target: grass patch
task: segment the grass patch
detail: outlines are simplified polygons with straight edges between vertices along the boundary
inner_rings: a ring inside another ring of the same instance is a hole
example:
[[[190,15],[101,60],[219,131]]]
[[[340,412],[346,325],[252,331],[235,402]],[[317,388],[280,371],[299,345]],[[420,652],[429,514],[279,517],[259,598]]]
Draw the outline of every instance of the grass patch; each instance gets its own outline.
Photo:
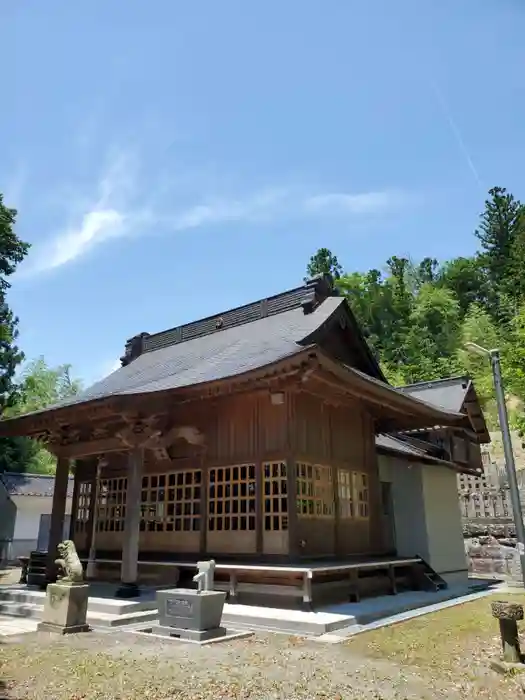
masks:
[[[404,665],[414,666],[427,671],[443,673],[458,673],[462,668],[471,669],[479,662],[484,665],[491,658],[498,655],[500,647],[499,628],[498,621],[492,617],[490,603],[498,599],[525,604],[525,594],[514,594],[500,593],[460,605],[454,606],[407,621],[361,634],[345,642],[349,649],[369,657],[385,659]]]

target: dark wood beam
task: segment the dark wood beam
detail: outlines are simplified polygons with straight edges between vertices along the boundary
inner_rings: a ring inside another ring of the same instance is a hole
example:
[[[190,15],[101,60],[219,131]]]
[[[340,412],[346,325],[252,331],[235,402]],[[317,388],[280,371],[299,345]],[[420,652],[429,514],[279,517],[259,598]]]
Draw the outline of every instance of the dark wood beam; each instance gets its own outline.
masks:
[[[79,442],[67,445],[49,443],[44,446],[59,458],[75,459],[113,452],[127,451],[129,448],[117,437],[109,437],[103,439]]]

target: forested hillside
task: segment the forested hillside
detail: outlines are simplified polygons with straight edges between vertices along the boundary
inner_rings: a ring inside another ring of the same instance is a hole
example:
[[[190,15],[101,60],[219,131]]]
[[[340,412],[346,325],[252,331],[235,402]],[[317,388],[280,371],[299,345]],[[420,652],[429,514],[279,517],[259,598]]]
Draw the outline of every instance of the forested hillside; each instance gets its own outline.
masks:
[[[512,424],[519,429],[524,430],[523,403],[525,399],[525,206],[503,188],[496,187],[489,191],[475,235],[478,251],[470,257],[461,257],[442,262],[429,258],[418,261],[394,256],[386,260],[383,268],[364,271],[347,270],[334,253],[323,247],[311,258],[307,268],[307,276],[329,271],[334,276],[341,291],[347,298],[389,380],[397,385],[467,373],[471,375],[488,414],[489,423],[494,425],[496,418],[489,361],[465,350],[465,342],[474,342],[486,348],[500,347]]]

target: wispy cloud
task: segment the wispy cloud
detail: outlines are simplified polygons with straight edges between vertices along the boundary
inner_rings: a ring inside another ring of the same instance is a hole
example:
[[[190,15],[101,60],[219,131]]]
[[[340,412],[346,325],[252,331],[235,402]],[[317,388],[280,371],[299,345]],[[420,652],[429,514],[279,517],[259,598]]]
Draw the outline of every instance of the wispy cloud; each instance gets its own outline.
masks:
[[[407,198],[405,194],[398,191],[393,190],[391,191],[385,191],[358,193],[331,193],[314,195],[305,199],[305,207],[309,212],[339,214],[343,213],[357,215],[377,214],[385,211],[394,209],[405,202]]]
[[[129,235],[135,227],[147,218],[147,211],[143,209],[134,210],[130,208],[128,203],[132,199],[136,185],[136,161],[130,154],[121,152],[112,155],[96,186],[96,194],[91,200],[83,198],[72,204],[76,210],[71,223],[42,244],[35,246],[32,256],[28,258],[27,263],[22,269],[23,273],[32,275],[38,273],[55,269],[80,258],[96,246],[116,237]]]
[[[22,272],[31,275],[56,269],[80,259],[94,249],[114,239],[138,235],[147,235],[160,230],[168,234],[233,223],[255,224],[317,216],[363,217],[390,211],[406,201],[406,194],[394,191],[364,192],[360,193],[311,191],[296,187],[266,188],[236,196],[196,197],[195,203],[187,200],[177,206],[174,192],[164,192],[161,198],[155,188],[145,196],[148,191],[140,177],[139,161],[128,152],[114,152],[95,186],[95,195],[78,201],[70,223],[56,234],[35,247]]]

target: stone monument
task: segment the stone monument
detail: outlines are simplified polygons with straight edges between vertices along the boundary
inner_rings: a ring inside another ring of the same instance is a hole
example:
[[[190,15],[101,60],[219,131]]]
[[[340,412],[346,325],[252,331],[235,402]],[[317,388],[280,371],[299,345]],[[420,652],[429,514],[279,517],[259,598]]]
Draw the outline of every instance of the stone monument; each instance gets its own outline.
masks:
[[[72,540],[65,540],[57,546],[59,558],[54,561],[58,571],[57,583],[47,585],[46,597],[42,619],[38,626],[38,630],[56,632],[62,634],[90,631],[86,621],[89,591],[89,585],[84,582],[83,569]]]
[[[524,611],[523,606],[515,603],[500,601],[496,601],[491,604],[492,614],[499,622],[500,632],[503,652],[501,660],[495,660],[491,663],[491,667],[495,670],[502,673],[514,673],[518,671],[525,671],[525,666],[520,648],[517,621],[524,620]]]
[[[177,637],[183,640],[202,642],[221,637],[226,635],[226,629],[220,625],[226,593],[213,590],[213,581],[215,561],[197,562],[198,573],[192,580],[198,584],[198,590],[191,589],[177,588],[157,592],[157,599],[159,614],[159,624],[152,628],[152,633],[164,636]]]

